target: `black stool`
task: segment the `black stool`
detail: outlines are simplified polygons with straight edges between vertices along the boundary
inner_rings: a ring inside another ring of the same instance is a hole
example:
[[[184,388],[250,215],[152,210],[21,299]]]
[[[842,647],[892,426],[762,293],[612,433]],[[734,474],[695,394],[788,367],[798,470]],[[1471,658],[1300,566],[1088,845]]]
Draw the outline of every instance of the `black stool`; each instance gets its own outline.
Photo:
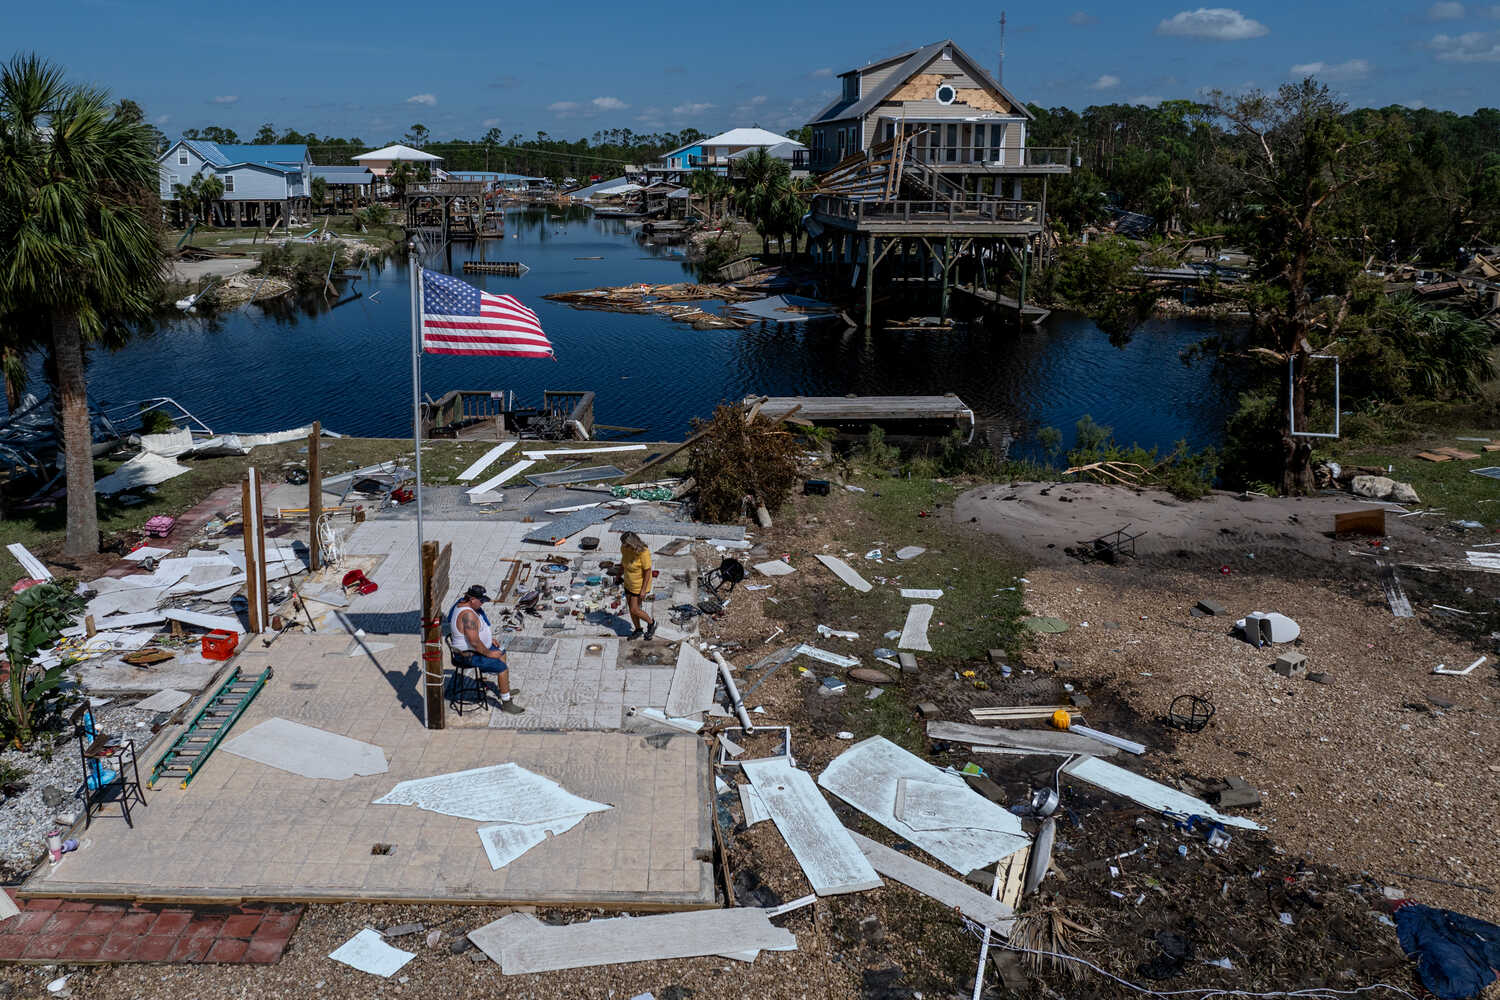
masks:
[[[132,798],[143,806],[147,804],[142,790],[133,739],[107,736],[96,731],[86,703],[73,714],[74,733],[79,742],[83,773],[82,795],[84,799],[86,828],[91,825],[92,815],[103,805],[114,801],[120,805],[127,826],[134,827],[130,812]],[[106,777],[106,766],[114,773]]]
[[[449,657],[452,669],[448,692],[448,703],[455,713],[461,717],[469,706],[484,707],[488,702],[478,658],[454,649],[449,644]]]

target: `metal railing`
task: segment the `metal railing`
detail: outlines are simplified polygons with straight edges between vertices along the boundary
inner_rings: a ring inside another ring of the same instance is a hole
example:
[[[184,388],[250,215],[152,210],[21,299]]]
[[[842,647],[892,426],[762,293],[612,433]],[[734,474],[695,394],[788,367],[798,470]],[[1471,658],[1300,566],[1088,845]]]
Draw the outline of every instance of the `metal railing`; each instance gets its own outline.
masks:
[[[857,200],[835,195],[817,195],[813,202],[813,213],[854,222],[944,222],[986,224],[997,223],[1040,223],[1041,202],[1008,200],[989,197],[971,197],[966,199],[916,200]]]
[[[1068,167],[1071,151],[1068,147],[1028,147],[1021,149],[1010,147],[982,147],[951,145],[927,145],[913,144],[906,156],[917,161],[935,165],[977,165],[1011,167]]]

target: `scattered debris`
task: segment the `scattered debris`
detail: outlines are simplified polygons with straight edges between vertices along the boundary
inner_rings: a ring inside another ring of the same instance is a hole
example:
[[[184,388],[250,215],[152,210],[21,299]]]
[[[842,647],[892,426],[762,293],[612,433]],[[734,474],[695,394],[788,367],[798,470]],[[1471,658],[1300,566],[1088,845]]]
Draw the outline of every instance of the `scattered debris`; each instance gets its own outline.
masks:
[[[821,896],[853,892],[880,887],[880,881],[807,773],[783,759],[747,760],[742,766],[815,892]]]
[[[384,978],[392,976],[414,957],[415,953],[403,951],[386,944],[379,932],[369,928],[365,928],[330,954],[329,958],[364,972]]]
[[[1006,936],[1011,932],[1014,913],[1011,907],[976,890],[964,883],[851,830],[850,836],[878,873],[903,884],[961,913],[980,924]]]
[[[858,592],[867,593],[873,589],[872,585],[840,558],[826,555],[819,554],[814,557],[819,561],[844,583]]]
[[[1060,770],[1062,774],[1077,778],[1104,790],[1123,796],[1159,812],[1190,816],[1194,815],[1230,826],[1264,831],[1263,826],[1245,818],[1220,813],[1204,801],[1099,759],[1090,757],[1085,757],[1067,764]]]
[[[380,747],[281,718],[272,718],[234,737],[221,746],[224,752],[309,778],[339,780],[388,772],[389,768],[385,753]]]
[[[898,645],[904,649],[928,652],[933,651],[926,634],[935,606],[928,604],[914,604],[909,607],[906,621]]]

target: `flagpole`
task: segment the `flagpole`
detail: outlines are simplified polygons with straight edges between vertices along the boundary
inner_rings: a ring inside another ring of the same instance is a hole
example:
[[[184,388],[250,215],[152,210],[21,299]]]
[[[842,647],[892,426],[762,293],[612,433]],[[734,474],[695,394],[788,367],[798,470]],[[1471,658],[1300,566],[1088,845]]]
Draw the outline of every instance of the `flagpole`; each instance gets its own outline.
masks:
[[[421,573],[423,538],[422,514],[421,435],[421,347],[420,339],[421,319],[421,270],[414,241],[408,244],[411,287],[411,314],[413,409],[413,426],[415,453],[415,469],[416,483],[415,490],[417,545],[418,595],[422,593]]]

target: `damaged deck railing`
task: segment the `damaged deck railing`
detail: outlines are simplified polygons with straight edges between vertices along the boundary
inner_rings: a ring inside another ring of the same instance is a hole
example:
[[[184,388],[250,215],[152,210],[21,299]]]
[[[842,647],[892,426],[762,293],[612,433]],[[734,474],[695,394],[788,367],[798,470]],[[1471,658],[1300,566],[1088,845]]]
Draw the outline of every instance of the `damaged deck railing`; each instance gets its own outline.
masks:
[[[835,219],[847,219],[857,224],[863,222],[940,222],[986,224],[1004,223],[1033,224],[1040,223],[1041,202],[1008,200],[989,197],[971,197],[966,199],[910,200],[863,200],[831,195],[819,195],[814,198],[813,214]]]

